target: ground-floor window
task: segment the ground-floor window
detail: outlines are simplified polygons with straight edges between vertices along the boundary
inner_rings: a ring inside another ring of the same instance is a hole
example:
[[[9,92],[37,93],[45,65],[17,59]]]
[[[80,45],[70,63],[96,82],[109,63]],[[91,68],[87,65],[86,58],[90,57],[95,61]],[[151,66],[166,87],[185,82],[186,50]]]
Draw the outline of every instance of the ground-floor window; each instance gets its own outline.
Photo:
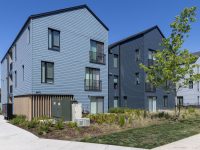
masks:
[[[156,112],[157,108],[156,107],[156,101],[157,97],[153,96],[149,96],[147,97],[149,104],[149,111],[152,112]]]
[[[90,110],[91,114],[103,113],[104,111],[103,107],[104,105],[104,97],[97,97],[93,96],[91,97],[90,98],[90,108],[91,112]]]
[[[167,107],[168,103],[168,96],[164,96],[163,99],[163,107]]]
[[[178,96],[177,99],[177,105],[179,106],[183,106],[183,96]]]
[[[118,106],[118,100],[119,100],[118,96],[115,96],[114,99],[114,108],[117,108]]]

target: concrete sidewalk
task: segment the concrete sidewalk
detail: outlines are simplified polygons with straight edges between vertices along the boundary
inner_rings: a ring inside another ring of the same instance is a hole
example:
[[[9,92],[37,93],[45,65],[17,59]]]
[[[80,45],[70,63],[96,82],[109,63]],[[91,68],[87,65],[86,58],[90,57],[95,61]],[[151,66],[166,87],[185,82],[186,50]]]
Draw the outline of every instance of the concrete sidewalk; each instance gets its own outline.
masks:
[[[56,140],[46,139],[42,139],[22,129],[12,125],[3,120],[3,116],[0,116],[0,149],[3,150],[141,150],[143,149],[124,147],[117,146],[98,144],[86,143],[67,141]]]
[[[166,145],[162,146],[152,149],[153,150],[200,150],[200,134],[199,134],[197,135],[196,135],[180,140]]]

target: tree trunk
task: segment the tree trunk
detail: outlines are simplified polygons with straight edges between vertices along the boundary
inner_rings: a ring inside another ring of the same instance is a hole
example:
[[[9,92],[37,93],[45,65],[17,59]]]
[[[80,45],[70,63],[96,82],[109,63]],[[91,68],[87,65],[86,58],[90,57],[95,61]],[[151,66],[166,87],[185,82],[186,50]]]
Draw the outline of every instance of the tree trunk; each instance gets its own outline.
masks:
[[[177,110],[178,112],[178,106],[177,108],[178,104],[177,96],[177,92],[178,91],[174,90],[175,94],[175,114],[176,118],[178,115]]]

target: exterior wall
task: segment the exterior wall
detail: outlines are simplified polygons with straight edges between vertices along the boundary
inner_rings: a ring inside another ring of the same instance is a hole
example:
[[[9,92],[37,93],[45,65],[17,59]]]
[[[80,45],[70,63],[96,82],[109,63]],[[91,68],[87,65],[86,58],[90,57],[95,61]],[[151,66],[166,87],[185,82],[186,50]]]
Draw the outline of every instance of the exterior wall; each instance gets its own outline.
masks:
[[[193,84],[193,89],[189,89],[189,87],[181,88],[179,90],[177,94],[177,96],[183,96],[183,105],[200,105],[200,93],[199,89],[200,89],[198,84],[199,83],[195,82]],[[199,73],[199,69],[197,67],[195,68],[194,69],[194,73]],[[200,58],[198,58],[198,60],[194,63],[200,65]]]
[[[149,96],[155,96],[157,97],[156,104],[157,109],[163,109],[170,108],[170,109],[174,107],[175,105],[174,96],[173,94],[169,94],[162,89],[161,88],[157,88],[155,93],[147,92],[145,92],[145,108],[148,109],[149,107],[149,102],[147,98]],[[148,65],[148,50],[150,49],[155,50],[159,50],[163,48],[160,45],[161,41],[162,43],[162,38],[163,38],[161,34],[160,34],[158,30],[152,30],[152,31],[144,35],[144,64]],[[164,96],[168,96],[168,107],[164,108],[163,105],[163,98]]]
[[[25,97],[15,97],[14,100],[14,109],[13,114],[20,115],[25,115],[29,121],[30,120],[32,119],[32,109],[31,96],[27,96]]]
[[[30,94],[32,89],[32,50],[32,36],[30,36],[30,42],[29,44],[27,40],[28,38],[28,25],[23,32],[21,36],[17,41],[16,43],[17,55],[17,59],[15,62],[15,52],[13,48],[12,52],[13,50],[13,96]],[[15,89],[15,81],[14,72],[17,71],[17,86]],[[23,78],[23,71],[22,67],[24,64],[24,81]],[[29,25],[30,27],[30,31],[32,32],[31,28],[32,28],[31,22]],[[32,35],[32,33],[29,34]]]
[[[103,42],[105,47],[104,48],[104,53],[107,54],[108,44],[108,32],[94,17],[86,8],[78,10],[62,13],[55,15],[40,18],[32,20],[32,28],[33,32],[32,36],[33,40],[32,47],[32,70],[33,74],[32,79],[32,94],[39,92],[43,94],[72,94],[77,101],[81,103],[85,109],[90,110],[90,103],[89,96],[104,96],[104,111],[107,112],[108,96],[108,59],[106,54],[106,65],[93,64],[89,62],[90,40],[91,39]],[[102,80],[102,92],[96,92],[84,91],[85,68],[87,67],[100,68],[100,80]],[[54,62],[54,84],[41,84],[41,61],[45,61]],[[56,51],[48,50],[48,28],[56,29],[60,31],[60,52]]]
[[[169,109],[174,107],[174,97],[172,94],[168,94],[161,89],[156,89],[156,92],[145,92],[145,81],[146,75],[143,70],[139,67],[139,64],[142,63],[146,65],[148,65],[148,50],[150,49],[155,50],[162,49],[159,44],[160,44],[162,39],[162,35],[160,33],[157,29],[155,29],[151,31],[132,40],[127,41],[120,45],[118,45],[111,49],[113,53],[109,54],[109,107],[113,107],[113,102],[115,94],[115,90],[113,90],[113,80],[111,75],[110,74],[115,75],[119,70],[120,74],[119,79],[120,82],[118,95],[120,95],[120,102],[121,100],[120,106],[123,107],[125,106],[124,101],[124,96],[127,96],[127,106],[131,108],[148,109],[149,109],[149,102],[147,98],[149,96],[156,96],[157,98],[157,109],[165,109]],[[113,69],[113,65],[112,60],[113,62],[114,52],[119,54],[120,69],[119,67],[117,72]],[[135,52],[136,48],[140,50],[140,55],[141,61],[137,62],[136,63],[135,56]],[[163,96],[168,96],[168,106],[165,108],[163,106]],[[140,84],[136,86],[136,80],[135,73],[136,73],[139,72],[140,76]]]
[[[7,75],[7,59],[3,59],[5,60],[1,63],[1,102],[2,104],[7,103],[8,94],[7,87],[7,77],[6,79]]]

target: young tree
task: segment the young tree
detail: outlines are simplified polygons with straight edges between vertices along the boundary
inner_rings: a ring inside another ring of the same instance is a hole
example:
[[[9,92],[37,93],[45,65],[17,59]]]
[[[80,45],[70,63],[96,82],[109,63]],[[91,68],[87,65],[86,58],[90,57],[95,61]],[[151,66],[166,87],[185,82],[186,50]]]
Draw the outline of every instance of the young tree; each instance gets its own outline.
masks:
[[[144,70],[147,74],[147,80],[156,87],[160,87],[165,89],[166,90],[175,94],[175,112],[176,116],[180,114],[178,113],[177,115],[177,93],[179,89],[183,87],[187,87],[191,81],[194,82],[200,79],[200,74],[196,74],[194,73],[194,69],[197,65],[193,64],[196,60],[197,59],[194,55],[190,54],[188,50],[186,49],[182,49],[182,46],[189,33],[191,29],[191,23],[195,22],[196,18],[196,7],[192,7],[190,8],[186,8],[182,11],[180,15],[175,17],[175,21],[170,24],[170,26],[172,29],[171,33],[169,37],[163,39],[161,45],[163,49],[161,50],[156,51],[155,55],[154,56],[155,60],[153,65],[149,67],[144,65],[145,64],[140,64],[140,67],[144,69]]]

